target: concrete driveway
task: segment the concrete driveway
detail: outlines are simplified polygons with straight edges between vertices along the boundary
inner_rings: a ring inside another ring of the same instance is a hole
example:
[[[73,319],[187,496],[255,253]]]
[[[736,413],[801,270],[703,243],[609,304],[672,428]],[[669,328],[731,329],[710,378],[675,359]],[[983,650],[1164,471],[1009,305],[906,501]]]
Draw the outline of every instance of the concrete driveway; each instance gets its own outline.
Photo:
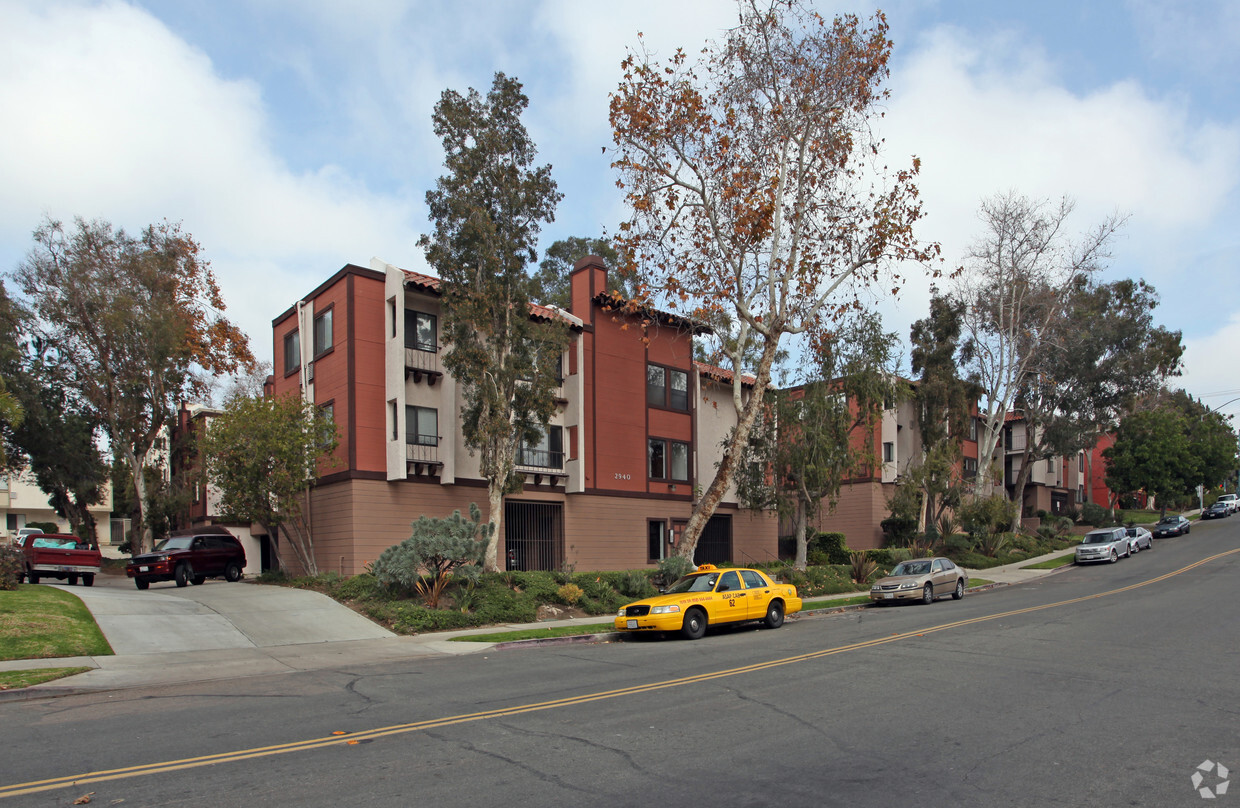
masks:
[[[209,580],[202,585],[179,588],[172,583],[154,583],[148,591],[138,591],[131,580],[123,576],[99,575],[93,587],[59,585],[83,600],[117,655],[163,654],[190,651],[255,648],[395,637],[395,635],[320,593],[277,586]]]

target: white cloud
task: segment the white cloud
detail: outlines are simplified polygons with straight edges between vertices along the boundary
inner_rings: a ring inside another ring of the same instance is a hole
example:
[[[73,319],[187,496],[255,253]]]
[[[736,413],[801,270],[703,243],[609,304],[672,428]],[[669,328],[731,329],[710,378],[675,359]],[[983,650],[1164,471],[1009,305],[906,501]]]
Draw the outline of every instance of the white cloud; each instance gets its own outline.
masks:
[[[103,218],[132,230],[164,218],[179,220],[203,244],[214,265],[233,315],[253,338],[261,355],[267,355],[271,317],[347,261],[363,261],[378,251],[399,262],[416,258],[415,206],[409,200],[373,194],[338,166],[327,164],[312,172],[292,173],[271,148],[263,96],[254,82],[223,80],[205,55],[170,33],[162,23],[140,9],[116,2],[102,5],[52,4],[35,10],[6,5],[0,13],[0,105],[7,113],[0,139],[0,235],[5,242],[25,244],[41,216]],[[254,264],[276,265],[297,279],[264,285],[246,274]],[[238,299],[234,288],[254,288],[255,293]]]

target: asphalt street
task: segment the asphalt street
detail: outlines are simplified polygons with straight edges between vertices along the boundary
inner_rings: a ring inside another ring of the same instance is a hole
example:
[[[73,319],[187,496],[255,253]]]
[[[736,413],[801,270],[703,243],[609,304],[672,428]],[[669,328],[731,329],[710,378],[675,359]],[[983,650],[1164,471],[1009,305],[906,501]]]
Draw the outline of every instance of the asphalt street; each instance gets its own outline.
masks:
[[[791,622],[777,632],[746,628],[712,633],[699,642],[652,640],[561,646],[351,665],[298,673],[0,704],[6,749],[0,760],[0,805],[66,805],[90,791],[95,805],[478,805],[798,805],[885,806],[899,803],[979,805],[1202,805],[1191,775],[1208,760],[1240,773],[1240,592],[1240,518],[1195,526],[1191,536],[1159,541],[1155,550],[1115,564],[1073,569],[1029,583],[926,606],[883,608]],[[1216,789],[1223,783],[1212,768],[1201,785]],[[1210,804],[1240,799],[1240,786]]]

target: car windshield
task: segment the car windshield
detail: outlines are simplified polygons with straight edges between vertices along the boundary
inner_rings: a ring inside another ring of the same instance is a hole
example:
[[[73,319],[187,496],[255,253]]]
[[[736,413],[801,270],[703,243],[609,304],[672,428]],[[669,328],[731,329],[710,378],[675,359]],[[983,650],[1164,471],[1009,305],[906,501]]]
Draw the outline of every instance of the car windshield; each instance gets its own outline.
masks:
[[[1106,532],[1104,533],[1091,533],[1086,535],[1083,544],[1104,544],[1109,543],[1115,539],[1111,532]]]
[[[689,592],[705,592],[712,591],[719,575],[713,572],[686,576],[678,580],[666,590],[666,594],[677,594]]]
[[[153,547],[155,552],[164,551],[189,549],[193,537],[175,537],[162,540]]]
[[[1161,526],[1176,526],[1178,523],[1180,517],[1169,517],[1161,520],[1158,524]]]
[[[931,568],[931,562],[927,560],[901,562],[892,570],[891,575],[896,576],[921,575],[929,573]]]

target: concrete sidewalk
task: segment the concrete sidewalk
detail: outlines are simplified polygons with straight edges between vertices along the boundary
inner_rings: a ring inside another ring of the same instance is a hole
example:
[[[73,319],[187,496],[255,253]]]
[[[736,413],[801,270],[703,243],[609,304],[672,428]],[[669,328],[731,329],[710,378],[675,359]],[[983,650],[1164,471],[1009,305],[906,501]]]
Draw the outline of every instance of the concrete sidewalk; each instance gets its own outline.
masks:
[[[104,580],[101,587],[63,587],[85,601],[115,651],[115,656],[106,656],[0,661],[0,671],[55,667],[90,667],[90,671],[33,687],[0,692],[0,701],[40,698],[137,687],[171,685],[303,671],[352,668],[381,663],[484,652],[496,647],[494,642],[452,642],[453,637],[491,634],[539,627],[610,624],[609,615],[487,627],[410,636],[396,636],[319,593],[273,586],[224,584],[170,590],[129,591],[121,582]],[[1028,570],[1023,567],[1072,552],[1061,551],[1038,558],[984,570],[967,570],[970,577],[992,581],[984,589],[1027,582],[1062,570]],[[853,592],[812,598],[816,601],[846,600],[865,593]],[[806,615],[834,610],[829,606]],[[560,642],[582,641],[563,637]],[[152,616],[153,606],[162,614]],[[860,604],[843,608],[867,608]]]

